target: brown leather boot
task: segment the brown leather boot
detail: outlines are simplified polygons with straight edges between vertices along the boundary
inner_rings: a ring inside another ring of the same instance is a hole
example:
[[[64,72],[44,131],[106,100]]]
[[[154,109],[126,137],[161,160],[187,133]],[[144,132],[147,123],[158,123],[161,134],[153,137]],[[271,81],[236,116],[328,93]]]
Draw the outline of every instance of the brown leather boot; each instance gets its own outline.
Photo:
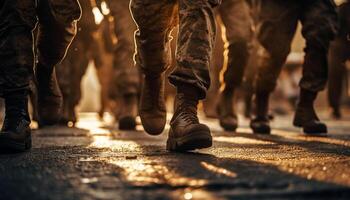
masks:
[[[316,135],[326,135],[327,133],[327,128],[326,124],[322,123],[319,119],[314,109],[314,102],[317,96],[317,94],[318,93],[305,90],[302,89],[300,93],[300,99],[297,105],[297,107],[295,115],[293,124],[295,126],[303,128],[303,130],[305,134]]]
[[[27,93],[23,92],[18,94],[12,94],[5,97],[5,119],[0,134],[0,149],[7,151],[24,151],[30,149],[32,144],[31,138],[30,119],[28,111],[28,98]]]
[[[122,130],[135,130],[137,125],[136,120],[137,115],[138,113],[138,109],[137,105],[138,103],[137,94],[125,94],[123,98],[123,102],[120,109],[121,109],[121,113],[120,114],[118,124],[119,122],[119,129]]]
[[[219,99],[220,99],[217,106],[217,112],[219,116],[219,118],[220,126],[226,131],[236,131],[238,124],[237,116],[236,115],[234,111],[233,104],[233,100],[234,92],[232,91],[223,91],[220,95]]]
[[[142,85],[139,112],[142,124],[146,132],[152,135],[158,135],[162,133],[165,127],[166,121],[166,111],[164,91],[165,87],[165,81],[164,74],[157,76],[143,75]]]
[[[180,89],[176,97],[176,106],[175,112],[170,123],[171,128],[170,129],[168,138],[167,143],[167,149],[171,151],[188,151],[198,149],[207,148],[212,146],[212,137],[209,129],[205,124],[200,124],[197,115],[197,109],[198,99],[196,95],[197,91],[193,88],[187,88],[183,90]]]
[[[267,92],[260,92],[256,94],[255,101],[255,116],[251,121],[250,126],[253,131],[253,133],[260,134],[270,134],[271,132],[269,114],[268,116],[269,100],[269,95],[271,95]]]
[[[53,67],[45,66],[39,63],[38,62],[36,69],[36,78],[38,94],[38,114],[39,126],[43,126],[52,125],[58,123],[61,117],[62,103],[63,101],[62,96],[56,77],[55,69]]]

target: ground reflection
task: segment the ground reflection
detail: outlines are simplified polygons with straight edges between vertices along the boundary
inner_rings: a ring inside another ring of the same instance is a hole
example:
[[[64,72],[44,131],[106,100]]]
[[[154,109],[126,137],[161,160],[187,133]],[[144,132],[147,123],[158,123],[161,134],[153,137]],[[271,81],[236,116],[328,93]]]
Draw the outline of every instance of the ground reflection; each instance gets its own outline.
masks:
[[[330,180],[321,172],[329,169],[329,163],[323,164],[320,172],[314,173],[307,164],[319,162],[325,156],[315,157],[315,161],[296,158],[291,151],[299,152],[304,151],[305,155],[313,153],[311,149],[302,147],[296,148],[292,142],[283,143],[292,140],[307,142],[320,142],[347,146],[346,141],[333,138],[307,138],[280,130],[274,131],[274,136],[257,136],[250,134],[248,129],[238,129],[244,133],[232,134],[214,134],[214,141],[217,148],[203,152],[208,154],[197,153],[179,154],[170,153],[165,151],[165,136],[159,138],[149,137],[142,132],[133,132],[125,133],[105,128],[106,124],[99,122],[92,116],[88,116],[76,126],[89,129],[92,141],[88,148],[104,149],[89,161],[96,160],[116,167],[121,170],[118,175],[129,187],[146,189],[151,188],[156,189],[163,188],[181,190],[174,193],[181,196],[185,199],[195,199],[201,197],[210,197],[216,199],[221,199],[209,190],[213,189],[242,187],[246,189],[272,187],[287,189],[292,184],[299,184],[303,181],[314,181],[311,183],[323,185],[327,182],[348,185],[338,181]],[[277,146],[283,151],[278,154],[287,153],[277,159],[273,159],[269,145]],[[262,145],[266,145],[256,153],[244,152],[244,145],[257,148]],[[81,183],[88,184],[98,182],[98,177],[82,178]],[[265,184],[260,183],[264,178],[271,179],[278,182]],[[306,169],[297,167],[306,163]],[[288,179],[280,181],[278,177],[286,177]],[[221,143],[226,143],[230,146],[221,147]],[[220,148],[225,148],[225,152],[220,153]],[[254,183],[244,183],[249,179]],[[257,173],[262,177],[251,176]],[[238,147],[240,154],[235,154]]]

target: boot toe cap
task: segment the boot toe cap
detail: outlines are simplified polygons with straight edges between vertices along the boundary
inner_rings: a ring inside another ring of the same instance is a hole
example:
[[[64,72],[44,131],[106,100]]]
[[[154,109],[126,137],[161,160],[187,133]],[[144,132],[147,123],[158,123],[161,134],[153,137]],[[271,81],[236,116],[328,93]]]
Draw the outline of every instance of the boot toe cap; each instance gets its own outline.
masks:
[[[162,117],[141,117],[141,121],[145,131],[149,134],[152,135],[160,135],[164,130],[166,122],[166,119]]]
[[[305,134],[320,135],[322,135],[327,134],[328,130],[327,126],[324,123],[317,121],[313,122],[311,122],[306,124],[303,126],[303,130]]]
[[[233,119],[222,119],[224,120],[220,120],[220,126],[226,131],[235,131],[237,128],[238,127],[237,120]]]

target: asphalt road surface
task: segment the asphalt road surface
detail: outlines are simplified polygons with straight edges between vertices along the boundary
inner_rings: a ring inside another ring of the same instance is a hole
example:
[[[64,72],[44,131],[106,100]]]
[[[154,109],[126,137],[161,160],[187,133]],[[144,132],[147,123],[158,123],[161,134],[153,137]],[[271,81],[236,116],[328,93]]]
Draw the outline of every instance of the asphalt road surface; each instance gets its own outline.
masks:
[[[327,120],[331,132],[329,137],[306,137],[297,129],[291,128],[291,116],[277,119],[273,122],[273,135],[261,136],[251,134],[246,120],[242,120],[242,128],[238,129],[238,133],[223,132],[215,120],[203,120],[213,129],[214,143],[213,148],[187,153],[173,153],[165,151],[166,132],[158,137],[147,136],[139,126],[139,131],[129,132],[120,131],[107,122],[100,122],[94,114],[81,114],[81,119],[76,128],[55,127],[34,131],[33,136],[33,150],[20,154],[9,154],[3,151],[0,155],[0,200],[23,199],[63,199],[67,200],[114,199],[141,200],[154,199],[216,199],[350,199],[350,119],[342,121]]]

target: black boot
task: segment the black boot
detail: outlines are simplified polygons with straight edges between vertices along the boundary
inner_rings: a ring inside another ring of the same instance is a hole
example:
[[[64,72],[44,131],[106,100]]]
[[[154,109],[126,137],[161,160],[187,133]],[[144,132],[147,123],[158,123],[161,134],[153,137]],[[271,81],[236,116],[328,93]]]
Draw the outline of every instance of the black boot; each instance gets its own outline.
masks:
[[[170,129],[167,142],[167,149],[171,151],[188,151],[198,149],[207,148],[212,146],[212,137],[209,129],[205,124],[200,124],[197,115],[197,109],[198,101],[197,88],[185,87],[183,88],[178,88],[178,93],[176,97],[175,104],[175,110],[174,114],[170,123],[171,128]]]
[[[233,98],[234,94],[233,90],[229,91],[224,91],[220,94],[218,106],[217,104],[217,110],[219,117],[220,126],[226,131],[235,131],[237,128],[238,124],[237,117],[234,111],[233,104]]]
[[[146,132],[152,135],[158,135],[162,133],[165,127],[166,121],[166,115],[165,96],[164,92],[165,86],[165,81],[164,74],[160,74],[162,75],[154,76],[144,75],[143,77],[141,93],[139,112],[142,124]]]
[[[320,122],[320,121],[314,109],[314,102],[317,96],[317,94],[318,93],[305,90],[302,89],[300,93],[300,99],[297,105],[297,107],[295,115],[293,124],[298,127],[302,127],[305,134],[318,135],[323,135],[327,133],[327,127],[324,123]]]
[[[137,94],[125,94],[123,98],[123,102],[120,109],[121,109],[121,112],[119,118],[119,129],[122,130],[135,130],[137,125],[136,120],[137,115],[138,113],[137,109],[138,109],[137,105],[138,103]]]
[[[62,107],[62,102],[63,100],[61,92],[57,82],[56,75],[55,71],[53,67],[45,66],[39,63],[38,62],[36,69],[36,76],[38,95],[38,110],[39,126],[49,126],[58,123],[61,117]]]
[[[5,98],[5,118],[3,126],[1,130],[0,137],[0,148],[4,150],[11,151],[24,151],[30,149],[32,144],[31,140],[30,119],[28,111],[28,97],[25,91],[20,93],[16,92],[18,94],[12,94],[6,97]]]
[[[250,126],[253,131],[253,133],[260,134],[270,134],[271,132],[269,114],[268,116],[269,98],[269,93],[267,92],[259,92],[256,94],[255,101],[255,106],[256,112],[255,116],[251,121]]]

